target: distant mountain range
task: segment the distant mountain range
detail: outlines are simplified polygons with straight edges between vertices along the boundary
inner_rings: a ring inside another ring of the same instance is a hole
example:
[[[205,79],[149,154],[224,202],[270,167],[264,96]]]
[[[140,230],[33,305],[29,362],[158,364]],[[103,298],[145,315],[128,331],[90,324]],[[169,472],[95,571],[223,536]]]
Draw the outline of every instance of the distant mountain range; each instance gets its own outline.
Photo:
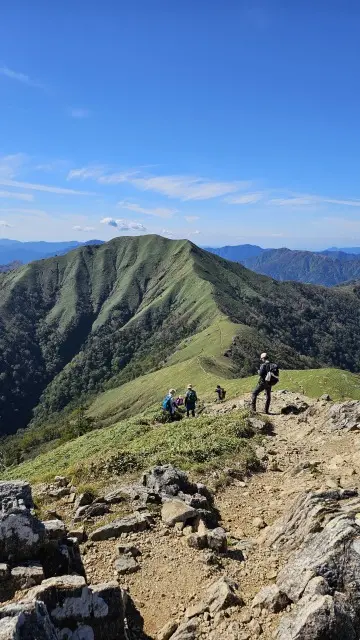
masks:
[[[227,246],[219,248],[207,248],[207,250],[221,257],[237,262],[258,273],[283,281],[291,280],[300,282],[332,286],[360,279],[360,248],[342,249],[334,247],[321,252],[316,252],[296,250],[291,250],[286,248],[274,249],[264,249],[256,245],[240,245],[236,246]]]
[[[46,242],[42,241],[28,242],[23,242],[7,239],[0,239],[0,265],[8,266],[12,263],[16,262],[24,264],[37,260],[58,255],[62,255],[81,246],[102,244],[102,240],[90,240],[86,242],[71,241],[63,242]]]

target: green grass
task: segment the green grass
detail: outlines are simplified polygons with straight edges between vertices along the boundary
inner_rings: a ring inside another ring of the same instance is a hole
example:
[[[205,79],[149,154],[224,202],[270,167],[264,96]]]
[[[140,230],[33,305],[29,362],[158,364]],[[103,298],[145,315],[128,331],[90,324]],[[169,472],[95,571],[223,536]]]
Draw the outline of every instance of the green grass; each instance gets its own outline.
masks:
[[[140,417],[120,422],[112,427],[89,433],[36,458],[11,469],[1,475],[3,479],[21,478],[33,482],[45,481],[57,474],[70,475],[76,483],[91,481],[94,478],[101,478],[106,474],[107,462],[117,463],[124,473],[163,463],[172,463],[186,469],[203,470],[218,466],[222,467],[226,459],[234,459],[245,468],[256,466],[256,458],[250,443],[254,432],[248,421],[245,413],[236,412],[226,416],[201,416],[194,421],[184,419],[180,422],[161,424],[152,424],[151,419]]]

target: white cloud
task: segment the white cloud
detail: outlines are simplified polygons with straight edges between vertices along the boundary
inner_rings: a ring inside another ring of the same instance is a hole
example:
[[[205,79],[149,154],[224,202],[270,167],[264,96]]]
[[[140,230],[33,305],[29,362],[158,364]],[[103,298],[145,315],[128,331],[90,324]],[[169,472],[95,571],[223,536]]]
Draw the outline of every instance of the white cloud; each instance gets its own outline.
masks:
[[[249,187],[250,182],[233,181],[229,182],[215,181],[195,176],[179,175],[155,176],[142,176],[140,171],[127,172],[109,173],[106,168],[99,169],[99,167],[84,167],[69,172],[68,179],[93,179],[102,184],[113,184],[128,183],[140,190],[157,192],[172,198],[177,198],[181,200],[207,200],[238,191],[240,189]]]
[[[162,235],[170,237],[173,237],[174,235],[174,233],[170,230],[166,229],[162,229],[161,234]]]
[[[142,231],[146,231],[146,227],[140,223],[133,221],[122,219],[116,219],[109,217],[105,217],[100,222],[107,225],[117,228],[122,231],[129,230]]]
[[[317,204],[331,204],[343,206],[347,206],[360,207],[360,200],[346,199],[335,199],[322,196],[312,195],[298,195],[293,197],[281,198],[270,199],[267,203],[271,205],[282,206],[296,206],[313,206]]]
[[[0,74],[12,80],[19,82],[28,86],[36,88],[45,89],[44,85],[32,79],[27,75],[23,73],[15,71],[3,65],[0,69]]]
[[[14,199],[19,200],[26,201],[30,202],[33,201],[34,197],[32,194],[24,194],[6,191],[0,191],[0,198]]]
[[[95,227],[87,226],[84,227],[77,225],[76,224],[73,228],[73,230],[81,232],[90,232],[95,231]]]
[[[177,209],[167,208],[146,208],[142,207],[138,204],[125,201],[118,202],[118,207],[125,209],[138,213],[142,214],[155,216],[164,218],[168,218],[177,213]]]
[[[199,235],[201,232],[199,230],[196,230],[189,232],[188,235]]]
[[[256,203],[263,199],[263,194],[259,192],[255,193],[249,193],[232,197],[225,198],[225,201],[230,204],[235,204],[233,205],[239,204],[243,205]]]
[[[14,180],[4,179],[0,176],[0,185],[10,187],[27,189],[57,194],[64,195],[77,195],[90,196],[97,195],[93,192],[81,191],[59,187],[52,186],[48,185],[36,184],[18,181]]]
[[[21,153],[17,153],[0,157],[0,178],[6,178],[10,179],[17,175],[20,168],[21,168],[28,158],[25,154]]]
[[[183,201],[192,200],[207,200],[238,191],[244,183],[237,182],[217,182],[198,177],[175,175],[166,176],[144,177],[136,177],[129,180],[135,187],[145,191],[149,190],[157,192],[172,198],[178,198]]]
[[[88,109],[80,108],[69,108],[68,110],[68,114],[73,118],[78,119],[82,119],[87,118],[90,116],[90,112]]]
[[[5,228],[10,228],[13,226],[8,223],[8,222],[4,220],[0,220],[0,227]]]
[[[198,220],[199,218],[199,216],[195,216],[195,215],[193,216],[185,216],[185,220],[190,223],[192,223]]]

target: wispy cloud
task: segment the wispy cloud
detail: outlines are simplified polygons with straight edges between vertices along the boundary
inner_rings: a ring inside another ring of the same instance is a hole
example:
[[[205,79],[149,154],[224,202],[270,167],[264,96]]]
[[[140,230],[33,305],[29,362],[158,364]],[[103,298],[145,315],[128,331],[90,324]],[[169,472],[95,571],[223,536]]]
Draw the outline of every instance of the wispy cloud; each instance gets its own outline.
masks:
[[[144,175],[139,171],[111,173],[103,167],[91,166],[70,171],[68,175],[68,179],[93,179],[102,184],[115,184],[128,183],[139,190],[156,192],[171,198],[176,198],[184,201],[189,200],[206,200],[222,196],[227,194],[234,193],[241,189],[248,188],[251,183],[242,181],[233,181],[227,182],[219,181],[215,181],[201,177],[182,175],[148,176]]]
[[[6,66],[0,66],[0,75],[4,76],[10,79],[21,83],[28,86],[41,89],[47,88],[42,84],[34,80],[24,73],[15,71],[11,69]]]
[[[73,225],[73,230],[80,232],[90,232],[95,231],[95,227],[87,226],[83,227],[79,225],[75,225],[74,227]]]
[[[166,236],[171,238],[174,237],[174,232],[173,232],[170,230],[166,229],[162,229],[161,234],[162,235]]]
[[[319,204],[331,204],[335,205],[344,206],[360,207],[360,200],[348,199],[336,199],[322,196],[312,195],[297,195],[293,197],[281,198],[277,198],[271,199],[267,202],[271,205],[291,207],[306,206],[313,206]]]
[[[258,202],[262,200],[264,196],[260,191],[255,193],[248,193],[225,198],[225,201],[230,204],[239,205],[253,204]]]
[[[133,231],[146,231],[146,227],[140,223],[124,219],[115,219],[110,217],[106,217],[99,221],[103,224],[108,225],[118,229],[122,231],[132,230]]]
[[[156,207],[157,208],[146,208],[139,205],[138,204],[125,201],[120,201],[117,206],[121,208],[129,210],[137,213],[159,217],[164,218],[169,218],[173,216],[173,215],[177,213],[177,209]]]
[[[192,216],[185,216],[184,218],[188,223],[192,223],[198,220],[199,220],[199,216],[194,215]]]
[[[200,230],[193,230],[195,231],[191,231],[187,234],[191,236],[193,235],[197,235],[201,234]]]
[[[32,194],[23,194],[14,192],[6,191],[0,191],[0,198],[13,199],[24,201],[29,201],[27,202],[33,201],[34,197]]]
[[[8,178],[10,179],[17,175],[22,166],[25,164],[28,159],[27,155],[23,153],[18,153],[0,157],[0,178]]]
[[[12,225],[8,223],[8,222],[4,220],[0,220],[0,227],[5,228],[11,228],[12,226]]]
[[[3,179],[0,173],[0,185],[10,187],[26,189],[44,192],[62,195],[71,195],[92,196],[97,194],[93,192],[81,191],[65,188],[47,185],[37,184],[18,181],[15,180]]]
[[[87,109],[83,108],[70,108],[67,110],[68,116],[69,114],[72,118],[79,119],[84,119],[89,117],[91,112]]]

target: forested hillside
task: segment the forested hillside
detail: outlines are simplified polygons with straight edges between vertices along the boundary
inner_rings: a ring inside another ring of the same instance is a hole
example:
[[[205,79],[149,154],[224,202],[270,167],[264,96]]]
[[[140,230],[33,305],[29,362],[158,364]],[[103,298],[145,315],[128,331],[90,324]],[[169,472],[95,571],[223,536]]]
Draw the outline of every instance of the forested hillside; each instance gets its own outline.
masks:
[[[277,282],[249,271],[240,265],[219,258],[186,241],[174,241],[154,236],[116,238],[105,245],[82,247],[64,256],[37,262],[0,276],[0,373],[1,385],[0,412],[2,433],[12,432],[27,425],[34,411],[37,422],[106,388],[117,386],[166,364],[186,338],[216,324],[222,318],[229,318],[234,327],[232,338],[222,344],[228,363],[227,375],[244,375],[255,372],[259,350],[270,349],[283,368],[294,368],[333,365],[355,371],[359,370],[360,348],[358,337],[358,321],[360,310],[360,295],[357,286],[332,289]],[[180,349],[177,362],[184,361],[191,356],[191,349]],[[204,339],[201,355],[211,354],[211,341]]]

